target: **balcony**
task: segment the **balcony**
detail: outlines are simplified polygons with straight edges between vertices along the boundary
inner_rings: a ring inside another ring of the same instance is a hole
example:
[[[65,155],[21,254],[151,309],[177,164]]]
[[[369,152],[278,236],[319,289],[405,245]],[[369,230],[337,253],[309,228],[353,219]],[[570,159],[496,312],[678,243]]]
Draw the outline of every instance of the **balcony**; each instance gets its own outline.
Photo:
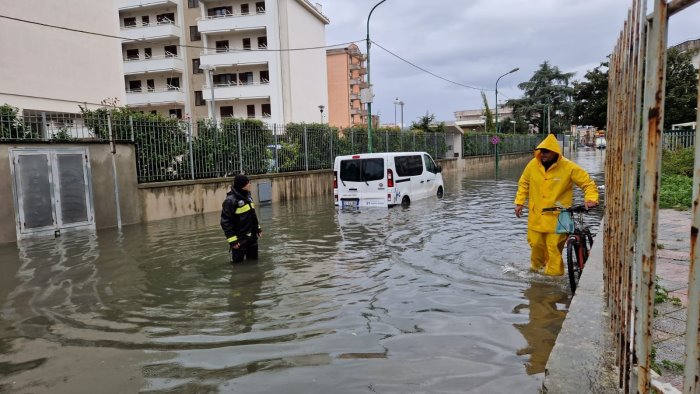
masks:
[[[274,53],[262,50],[249,51],[243,50],[236,50],[230,49],[228,50],[204,50],[200,56],[200,61],[201,67],[211,66],[216,67],[222,66],[241,65],[269,64],[273,58]]]
[[[214,99],[217,101],[243,99],[268,98],[271,96],[272,89],[269,83],[265,83],[253,82],[255,83],[241,84],[236,84],[234,83],[226,85],[219,84],[215,85],[214,94]],[[211,91],[209,86],[203,86],[203,96],[207,101],[211,96]]]
[[[127,91],[126,98],[127,106],[140,107],[150,105],[177,104],[184,104],[185,100],[185,93],[177,89],[169,89],[159,89],[136,91]]]
[[[229,14],[225,15],[209,16],[203,19],[198,20],[197,24],[199,32],[205,34],[227,32],[245,30],[251,30],[265,28],[270,22],[270,17],[264,13],[236,14]]]
[[[183,59],[176,57],[152,57],[147,59],[124,59],[124,63],[123,66],[125,75],[129,75],[173,71],[182,73],[184,69]]]
[[[176,8],[178,3],[174,0],[117,0],[117,6],[119,11],[122,12],[124,11],[147,10],[165,8]]]
[[[359,100],[360,98],[359,94],[351,93],[350,92],[349,99],[352,100]]]
[[[121,31],[121,35],[124,39],[122,42],[159,40],[166,39],[178,39],[181,35],[181,28],[176,24],[168,22],[160,22],[156,24],[129,26],[122,26]]]
[[[368,114],[368,112],[369,111],[358,108],[351,108],[350,113],[352,115],[358,115],[367,116]]]

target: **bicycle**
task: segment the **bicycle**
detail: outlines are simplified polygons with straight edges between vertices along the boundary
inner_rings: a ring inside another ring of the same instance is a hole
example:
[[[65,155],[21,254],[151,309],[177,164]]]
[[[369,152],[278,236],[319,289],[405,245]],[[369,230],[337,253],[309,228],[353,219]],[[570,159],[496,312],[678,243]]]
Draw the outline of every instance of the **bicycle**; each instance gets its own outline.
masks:
[[[559,207],[544,208],[542,212],[552,212],[556,211],[560,212],[569,212],[573,220],[573,232],[569,232],[565,245],[567,260],[567,266],[569,282],[571,288],[572,294],[574,294],[581,275],[593,244],[593,236],[587,226],[585,226],[583,216],[589,210],[582,204],[573,206],[569,208]]]

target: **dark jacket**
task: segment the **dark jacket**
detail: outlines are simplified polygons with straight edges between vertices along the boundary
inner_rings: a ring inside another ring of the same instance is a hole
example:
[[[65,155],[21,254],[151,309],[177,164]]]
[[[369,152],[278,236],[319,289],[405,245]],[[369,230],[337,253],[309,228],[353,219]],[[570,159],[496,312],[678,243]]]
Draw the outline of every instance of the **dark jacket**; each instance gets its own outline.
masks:
[[[236,242],[240,242],[249,239],[257,239],[260,229],[251,194],[244,191],[240,191],[233,188],[227,194],[227,196],[222,205],[221,220],[221,226],[229,243]]]

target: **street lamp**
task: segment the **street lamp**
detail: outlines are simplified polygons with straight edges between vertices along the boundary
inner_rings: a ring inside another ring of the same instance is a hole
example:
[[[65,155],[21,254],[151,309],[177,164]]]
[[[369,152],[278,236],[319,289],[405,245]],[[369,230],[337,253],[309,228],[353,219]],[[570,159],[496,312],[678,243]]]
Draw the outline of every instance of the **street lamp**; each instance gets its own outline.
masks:
[[[515,134],[516,122],[517,121],[512,121],[511,119],[510,123],[513,124],[513,134]]]
[[[324,123],[323,118],[323,113],[325,106],[323,105],[319,105],[318,107],[320,111],[321,117],[321,125],[325,124]]]
[[[394,126],[396,126],[398,125],[397,120],[397,105],[399,104],[399,100],[398,97],[397,97],[394,102],[394,113],[395,117]]]
[[[399,104],[401,108],[400,112],[401,116],[401,123],[400,125],[402,131],[404,127],[404,110],[403,108],[405,103],[403,101],[399,101],[398,105]]]
[[[368,121],[368,147],[369,153],[372,153],[372,115],[371,111],[372,97],[372,92],[370,74],[370,50],[371,44],[369,31],[370,21],[371,16],[374,10],[380,5],[387,0],[382,0],[373,7],[370,12],[367,19],[366,49],[367,73],[367,89],[369,89],[369,94],[367,95]]]
[[[510,71],[502,75],[497,79],[495,89],[495,123],[496,133],[498,133],[498,83],[501,78],[512,73],[516,72],[520,69],[516,67]]]
[[[215,103],[213,76],[215,68],[213,65],[208,64],[204,65],[200,65],[200,68],[206,71],[208,75],[208,80],[211,92],[211,104],[209,108],[209,114],[214,124],[216,124]]]

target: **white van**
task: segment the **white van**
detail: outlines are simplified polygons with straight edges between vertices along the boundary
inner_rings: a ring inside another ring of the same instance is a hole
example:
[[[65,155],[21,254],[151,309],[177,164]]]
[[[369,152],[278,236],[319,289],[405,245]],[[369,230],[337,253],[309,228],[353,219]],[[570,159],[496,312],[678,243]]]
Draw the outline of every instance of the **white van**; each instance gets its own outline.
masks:
[[[333,183],[335,204],[341,208],[378,207],[389,207],[399,204],[406,206],[410,205],[411,201],[433,196],[442,197],[444,192],[443,180],[441,172],[441,166],[437,165],[429,154],[425,152],[392,152],[388,153],[372,153],[341,156],[335,157],[334,168],[334,179]]]

